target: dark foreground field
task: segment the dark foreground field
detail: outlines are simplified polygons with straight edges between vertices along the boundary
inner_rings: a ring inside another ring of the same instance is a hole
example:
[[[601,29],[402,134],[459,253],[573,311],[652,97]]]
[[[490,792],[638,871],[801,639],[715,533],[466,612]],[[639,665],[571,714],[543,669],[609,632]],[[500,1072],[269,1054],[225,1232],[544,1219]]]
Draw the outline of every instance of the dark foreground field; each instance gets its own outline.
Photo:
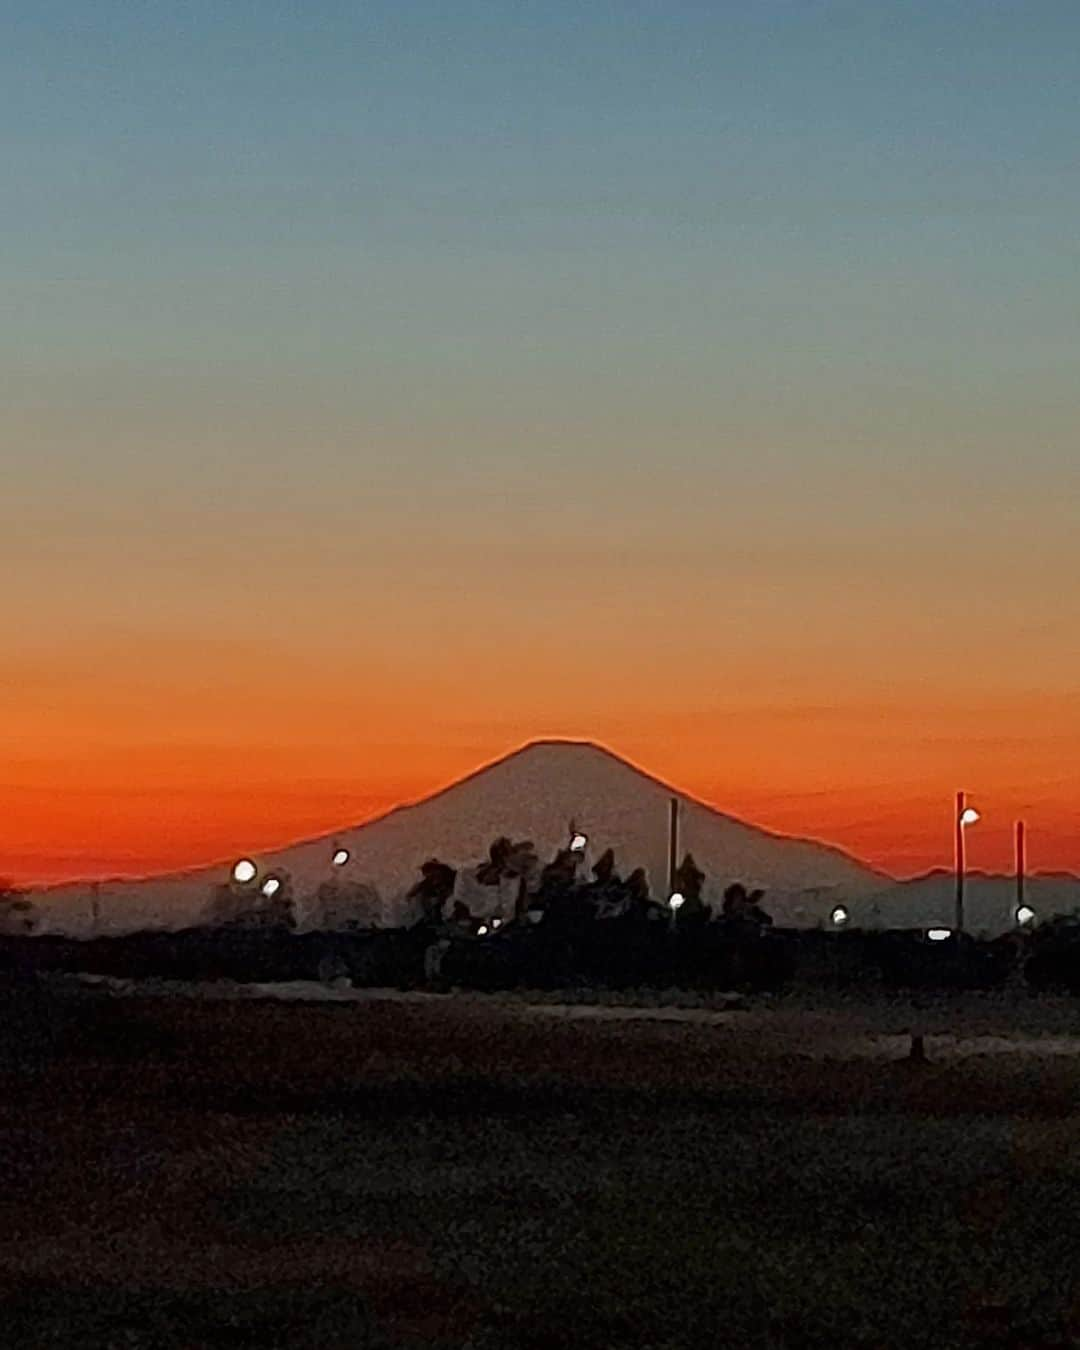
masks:
[[[2,1071],[0,1117],[0,1345],[15,1347],[470,1347],[551,1350],[590,1347],[867,1347],[1080,1346],[1080,1058],[1006,1055],[915,1064],[885,1060],[815,1061],[801,1056],[797,1036],[782,1044],[710,1026],[539,1018],[497,999],[310,1005],[97,997],[68,1002],[55,1015],[54,1047]]]

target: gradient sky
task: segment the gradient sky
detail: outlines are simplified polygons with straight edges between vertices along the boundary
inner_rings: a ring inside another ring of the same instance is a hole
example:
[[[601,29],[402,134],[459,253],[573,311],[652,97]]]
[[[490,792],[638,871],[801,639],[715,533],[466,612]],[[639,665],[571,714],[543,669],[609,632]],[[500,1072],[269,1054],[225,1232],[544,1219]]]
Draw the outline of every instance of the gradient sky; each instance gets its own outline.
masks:
[[[0,652],[0,873],[24,881],[154,870],[289,842],[419,796],[536,735],[593,737],[717,806],[774,828],[829,839],[900,875],[951,862],[952,792],[965,787],[986,815],[969,844],[971,866],[1008,866],[1013,817],[1028,817],[1031,866],[1080,868],[1080,7],[1072,0],[700,0],[432,3],[427,0],[143,0],[0,2],[0,295],[0,583],[8,637]]]

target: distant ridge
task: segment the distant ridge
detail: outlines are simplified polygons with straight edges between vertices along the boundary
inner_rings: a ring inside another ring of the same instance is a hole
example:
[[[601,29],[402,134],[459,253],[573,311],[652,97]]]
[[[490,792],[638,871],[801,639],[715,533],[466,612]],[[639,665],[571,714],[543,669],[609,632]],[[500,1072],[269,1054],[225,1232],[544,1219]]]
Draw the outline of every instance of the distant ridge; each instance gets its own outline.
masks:
[[[898,880],[897,885],[912,885],[936,879],[944,878],[955,879],[955,869],[946,867],[936,867],[922,873]],[[1024,873],[1027,880],[1059,880],[1080,882],[1080,875],[1067,869],[1030,870]],[[1016,874],[1014,870],[996,871],[968,867],[965,871],[966,880],[984,879],[989,880],[1009,880],[1015,882]]]
[[[921,876],[895,883],[874,896],[861,898],[851,906],[851,926],[908,928],[951,927],[955,924],[955,873],[949,869],[936,869]],[[969,871],[965,874],[964,927],[971,934],[993,936],[1017,928],[1018,895],[1016,874]],[[1058,914],[1068,914],[1080,910],[1080,877],[1068,872],[1026,873],[1024,880],[1024,904],[1031,909],[1039,923]]]

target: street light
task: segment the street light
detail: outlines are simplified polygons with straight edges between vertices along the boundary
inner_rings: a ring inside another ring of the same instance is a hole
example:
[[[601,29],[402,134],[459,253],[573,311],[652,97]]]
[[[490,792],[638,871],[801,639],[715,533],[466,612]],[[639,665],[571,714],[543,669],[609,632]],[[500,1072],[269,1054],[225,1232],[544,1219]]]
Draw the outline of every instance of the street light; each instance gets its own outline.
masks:
[[[842,927],[849,921],[849,913],[846,907],[842,905],[838,905],[832,911],[830,917],[832,924],[836,927]]]
[[[337,867],[345,865],[349,860],[350,855],[348,850],[344,848],[337,848],[333,854],[332,859],[332,864]]]
[[[258,873],[255,863],[247,858],[241,858],[233,865],[232,874],[233,880],[241,884],[246,884],[252,881]]]
[[[574,833],[571,839],[570,846],[570,851],[578,853],[584,852],[587,846],[587,836],[582,833]]]
[[[272,877],[266,880],[261,888],[261,892],[265,897],[270,898],[274,896],[281,888],[281,883],[279,879]]]
[[[951,931],[946,928],[934,928],[927,931],[927,936],[930,941],[938,942],[947,940],[951,935]]]
[[[1035,912],[1029,905],[1020,905],[1015,912],[1015,917],[1016,923],[1021,926],[1026,926],[1031,924],[1036,917]]]
[[[981,815],[974,808],[967,806],[965,793],[961,791],[957,793],[955,821],[956,902],[955,911],[955,924],[957,932],[964,932],[964,890],[966,863],[965,830],[979,821]]]

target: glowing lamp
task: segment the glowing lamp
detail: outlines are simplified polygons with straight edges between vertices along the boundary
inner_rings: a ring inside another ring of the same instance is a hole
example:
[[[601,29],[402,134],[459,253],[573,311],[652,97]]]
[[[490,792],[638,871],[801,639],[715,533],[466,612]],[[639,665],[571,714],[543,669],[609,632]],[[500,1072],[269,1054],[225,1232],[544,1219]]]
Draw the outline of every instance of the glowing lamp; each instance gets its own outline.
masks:
[[[491,921],[491,927],[493,930],[498,929],[501,925],[503,921],[500,917],[493,917]]]
[[[934,928],[927,931],[928,940],[937,942],[944,941],[951,937],[952,933],[950,929],[946,928]]]
[[[685,904],[685,898],[680,892],[675,892],[670,897],[668,902],[671,909],[676,912]]]
[[[973,808],[969,807],[964,809],[960,816],[960,824],[965,827],[973,825],[980,820],[980,813]]]
[[[256,864],[248,858],[242,858],[235,863],[232,870],[233,880],[241,884],[245,884],[251,882],[257,874]]]
[[[570,850],[573,852],[584,852],[587,846],[587,836],[582,833],[575,833],[572,837],[570,844]]]
[[[477,929],[478,936],[483,936],[488,934],[489,930],[487,925],[482,925]]]
[[[269,898],[276,894],[281,888],[281,882],[276,878],[271,877],[266,880],[261,889],[262,894],[266,897]]]
[[[343,848],[338,848],[334,853],[332,857],[332,864],[339,867],[345,865],[349,860],[350,855],[348,850]]]
[[[847,923],[849,919],[849,913],[845,906],[839,905],[832,910],[830,917],[832,924],[837,927],[841,927]]]
[[[1023,905],[1018,907],[1015,913],[1015,919],[1018,925],[1030,925],[1035,919],[1035,911],[1029,906]]]

